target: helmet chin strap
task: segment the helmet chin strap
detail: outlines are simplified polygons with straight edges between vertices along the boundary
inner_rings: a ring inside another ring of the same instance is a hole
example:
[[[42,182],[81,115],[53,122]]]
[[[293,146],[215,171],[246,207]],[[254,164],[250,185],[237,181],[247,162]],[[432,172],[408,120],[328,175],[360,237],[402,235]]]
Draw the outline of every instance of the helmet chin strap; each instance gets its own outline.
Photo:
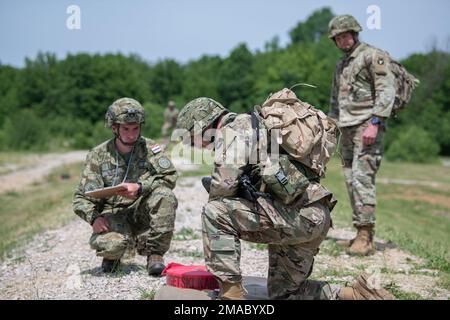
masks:
[[[114,134],[116,139],[118,139],[122,144],[126,146],[133,147],[139,139],[141,136],[141,134],[139,134],[139,135],[134,142],[130,143],[125,142],[121,137],[120,134],[120,129],[119,131],[120,124],[117,124],[117,130],[115,130]],[[140,127],[141,129],[141,126]]]

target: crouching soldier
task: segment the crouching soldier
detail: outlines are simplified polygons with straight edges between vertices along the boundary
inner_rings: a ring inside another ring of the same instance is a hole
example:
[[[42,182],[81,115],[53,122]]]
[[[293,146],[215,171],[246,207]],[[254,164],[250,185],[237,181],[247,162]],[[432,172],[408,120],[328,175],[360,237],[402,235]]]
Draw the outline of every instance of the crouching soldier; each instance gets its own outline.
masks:
[[[114,272],[118,267],[122,257],[128,248],[137,248],[138,253],[147,257],[147,268],[149,275],[159,276],[164,268],[163,256],[169,248],[173,233],[177,201],[172,191],[176,184],[177,173],[171,161],[161,150],[160,146],[150,139],[141,136],[141,127],[145,121],[144,109],[138,101],[130,98],[120,98],[108,108],[106,115],[106,124],[112,131],[114,137],[94,148],[88,153],[80,183],[76,189],[73,201],[73,211],[92,226],[93,232],[89,242],[92,249],[96,250],[97,255],[103,258],[102,267],[105,272]],[[84,194],[89,191],[119,185],[124,189],[113,196],[98,199]]]
[[[308,279],[313,269],[314,258],[331,225],[330,212],[334,206],[335,201],[331,193],[323,187],[318,179],[312,176],[304,193],[289,205],[285,205],[275,194],[263,194],[259,191],[262,181],[261,159],[252,157],[256,140],[260,139],[258,145],[263,149],[268,147],[267,138],[253,129],[263,126],[259,117],[255,115],[231,113],[219,103],[209,98],[199,98],[190,102],[182,109],[178,118],[177,128],[186,130],[186,137],[192,137],[185,140],[205,148],[211,145],[212,137],[208,133],[210,128],[218,130],[214,136],[215,162],[211,182],[203,181],[205,186],[209,189],[209,199],[202,212],[202,227],[204,250],[207,268],[218,279],[220,286],[219,299],[243,299],[245,295],[240,267],[241,249],[240,239],[258,243],[267,243],[269,252],[268,293],[270,299],[378,299],[393,298],[383,289],[374,289],[367,285],[367,275],[361,275],[353,286],[342,288],[332,288],[328,283]],[[295,185],[300,184],[300,174],[294,173],[285,179]],[[288,159],[280,154],[280,162]]]

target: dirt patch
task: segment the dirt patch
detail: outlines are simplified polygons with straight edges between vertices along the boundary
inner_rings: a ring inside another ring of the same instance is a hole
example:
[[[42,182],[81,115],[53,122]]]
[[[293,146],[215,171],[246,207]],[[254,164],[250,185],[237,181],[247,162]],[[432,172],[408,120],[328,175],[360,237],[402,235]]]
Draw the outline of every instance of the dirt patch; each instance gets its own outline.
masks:
[[[430,204],[436,205],[450,209],[450,197],[442,195],[432,194],[428,193],[416,188],[409,188],[402,191],[402,194],[383,195],[383,199],[390,199],[414,201],[421,201],[426,202]],[[450,211],[445,214],[446,217],[450,217]]]

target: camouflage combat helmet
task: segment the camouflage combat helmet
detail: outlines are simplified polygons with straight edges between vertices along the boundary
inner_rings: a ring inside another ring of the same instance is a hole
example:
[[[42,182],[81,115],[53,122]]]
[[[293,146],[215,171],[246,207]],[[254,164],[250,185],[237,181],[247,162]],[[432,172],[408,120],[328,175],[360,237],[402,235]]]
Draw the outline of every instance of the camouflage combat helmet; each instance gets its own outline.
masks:
[[[139,102],[134,99],[130,98],[120,98],[111,105],[109,107],[105,117],[107,127],[111,128],[113,124],[137,123],[141,124],[145,122],[145,113],[144,109]]]
[[[352,31],[358,33],[362,31],[362,28],[358,22],[353,16],[349,15],[342,15],[334,17],[330,22],[329,25],[329,38],[332,39],[338,35],[342,33]]]
[[[167,105],[169,107],[175,107],[176,106],[174,101],[170,100]]]
[[[181,129],[185,129],[189,131],[193,129],[196,122],[201,126],[202,130],[206,128],[211,124],[218,118],[228,110],[219,103],[211,98],[202,97],[193,100],[186,104],[184,108],[180,111],[177,122],[177,128]]]

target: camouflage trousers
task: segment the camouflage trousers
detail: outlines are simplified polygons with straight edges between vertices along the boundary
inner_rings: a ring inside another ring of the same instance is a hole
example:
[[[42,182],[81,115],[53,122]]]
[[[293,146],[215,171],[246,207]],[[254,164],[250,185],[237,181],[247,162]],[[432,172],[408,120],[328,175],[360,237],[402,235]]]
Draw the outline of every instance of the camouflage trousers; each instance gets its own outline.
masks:
[[[369,146],[363,144],[362,136],[365,129],[368,127],[369,121],[356,126],[341,128],[341,152],[343,160],[343,169],[347,188],[352,208],[353,214],[352,220],[355,227],[366,226],[375,226],[375,221],[376,193],[375,178],[381,162],[383,153],[383,145],[384,129],[380,128],[375,143]]]
[[[96,250],[97,255],[111,260],[120,259],[124,254],[127,249],[136,248],[138,253],[145,256],[152,254],[164,255],[169,249],[174,228],[175,212],[178,204],[175,196],[170,188],[160,187],[151,192],[148,196],[138,198],[130,207],[118,209],[118,213],[114,208],[113,212],[106,212],[104,216],[107,219],[110,231],[105,233],[97,234],[92,235],[89,242],[92,249]]]
[[[202,217],[202,226],[205,258],[207,267],[220,281],[238,282],[242,280],[240,267],[241,249],[240,239],[252,242],[268,244],[269,256],[268,287],[268,294],[271,299],[330,299],[336,296],[329,285],[323,282],[307,280],[312,271],[314,259],[319,250],[319,246],[325,237],[331,224],[330,211],[327,205],[321,200],[300,208],[283,208],[277,202],[277,211],[280,215],[275,222],[263,210],[255,208],[253,203],[241,198],[224,198],[220,200],[209,201],[204,207]]]

